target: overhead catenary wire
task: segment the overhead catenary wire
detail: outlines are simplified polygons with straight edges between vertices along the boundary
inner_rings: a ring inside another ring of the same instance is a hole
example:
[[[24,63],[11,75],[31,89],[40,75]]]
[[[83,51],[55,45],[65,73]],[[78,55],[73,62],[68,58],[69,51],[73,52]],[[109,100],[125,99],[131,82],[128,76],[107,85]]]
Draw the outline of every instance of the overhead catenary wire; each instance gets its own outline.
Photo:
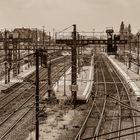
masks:
[[[121,129],[116,131],[111,132],[99,135],[90,137],[89,138],[81,139],[84,140],[92,139],[106,135],[111,135],[109,134],[116,133],[122,131],[129,130],[127,129],[132,129],[138,127],[140,127],[140,125],[136,126],[134,126],[130,128]],[[111,97],[112,98],[116,101],[118,102],[125,107],[138,112],[140,113],[140,111],[135,108],[125,104],[121,102],[115,98],[107,94],[107,97]],[[114,137],[111,137],[106,140],[108,140],[117,139],[115,138],[125,137],[126,136],[135,134],[140,132],[140,131],[136,131],[138,132],[134,132],[122,135]]]
[[[89,140],[93,138],[102,137],[100,136],[110,135],[110,134],[119,132],[124,131],[135,128],[139,128],[140,126],[140,125],[137,125],[134,127],[135,126],[126,128],[119,130],[114,131],[107,133],[101,134],[94,137],[89,137],[81,140]],[[106,140],[110,140],[118,138],[123,137],[137,133],[140,133],[140,131],[136,131],[138,132],[129,133],[124,135],[119,136],[121,137],[116,136],[116,137],[109,138]]]
[[[56,33],[61,33],[67,30],[72,27],[74,26],[72,25],[71,25],[66,28]]]
[[[12,111],[2,115],[0,115],[0,117],[2,117],[12,114],[10,113],[15,113],[22,110],[28,108],[32,108],[30,107],[35,106],[35,103],[37,102],[33,101],[30,103],[30,104],[20,108],[20,109]],[[40,97],[39,102],[40,103],[42,103],[42,98],[44,97]],[[35,96],[36,95],[32,96],[35,97]],[[34,108],[35,108],[36,107],[34,107]]]
[[[122,105],[127,108],[135,111],[139,113],[140,113],[140,110],[137,109],[133,107],[129,106],[126,104],[113,97],[109,95],[106,95],[109,97],[113,99]]]

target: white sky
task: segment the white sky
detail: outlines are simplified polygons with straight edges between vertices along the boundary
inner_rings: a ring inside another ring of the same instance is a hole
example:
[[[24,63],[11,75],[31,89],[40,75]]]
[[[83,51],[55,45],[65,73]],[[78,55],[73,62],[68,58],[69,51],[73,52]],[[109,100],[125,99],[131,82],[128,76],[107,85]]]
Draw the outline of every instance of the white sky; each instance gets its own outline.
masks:
[[[79,30],[86,31],[91,31],[95,28],[96,31],[101,31],[105,30],[108,26],[114,27],[118,32],[121,21],[123,21],[127,24],[131,24],[132,28],[132,32],[137,32],[140,28],[140,0],[0,0],[0,29],[4,28],[27,27],[35,27],[42,28],[42,26],[45,26],[45,30],[48,31],[52,31],[53,28],[57,29],[55,30],[60,30],[68,26],[73,24],[77,24]]]

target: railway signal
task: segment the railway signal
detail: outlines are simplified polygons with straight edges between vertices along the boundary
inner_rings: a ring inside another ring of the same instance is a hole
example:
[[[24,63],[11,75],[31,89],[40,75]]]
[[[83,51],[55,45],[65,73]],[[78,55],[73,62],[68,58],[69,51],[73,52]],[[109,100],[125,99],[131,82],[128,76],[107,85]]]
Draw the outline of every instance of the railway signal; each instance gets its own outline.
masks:
[[[47,68],[48,66],[48,58],[47,49],[46,51],[42,50],[41,57],[41,61],[42,67]]]
[[[113,54],[117,52],[114,50],[113,42],[112,44],[113,38],[113,32],[114,32],[113,28],[109,28],[111,29],[106,29],[107,37],[107,53],[110,54],[114,53]],[[116,41],[115,42],[116,44]]]
[[[110,54],[117,54],[117,45],[122,44],[127,44],[127,40],[121,40],[118,36],[114,36],[114,40],[113,37],[113,31],[114,33],[113,29],[107,29],[106,31],[107,35],[107,39],[96,39],[92,37],[93,38],[84,39],[86,38],[77,38],[77,36],[76,25],[73,25],[74,28],[72,34],[72,39],[66,39],[62,38],[56,39],[56,43],[59,44],[65,44],[69,46],[71,46],[71,51],[72,57],[71,55],[72,66],[71,83],[71,87],[74,87],[72,86],[77,85],[77,75],[76,77],[77,71],[77,47],[78,49],[77,45],[85,46],[86,45],[92,44],[103,45],[107,45],[107,53]],[[72,98],[71,96],[74,106],[75,106],[77,98],[77,91],[75,91],[71,90],[71,94]]]

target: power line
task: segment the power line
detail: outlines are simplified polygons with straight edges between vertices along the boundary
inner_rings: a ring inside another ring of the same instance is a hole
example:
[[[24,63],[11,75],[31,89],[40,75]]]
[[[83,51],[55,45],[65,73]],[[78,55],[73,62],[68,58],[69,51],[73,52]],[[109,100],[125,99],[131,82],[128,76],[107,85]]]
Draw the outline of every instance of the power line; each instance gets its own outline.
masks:
[[[66,28],[61,31],[57,32],[58,33],[64,32],[66,30],[74,26],[72,25]]]

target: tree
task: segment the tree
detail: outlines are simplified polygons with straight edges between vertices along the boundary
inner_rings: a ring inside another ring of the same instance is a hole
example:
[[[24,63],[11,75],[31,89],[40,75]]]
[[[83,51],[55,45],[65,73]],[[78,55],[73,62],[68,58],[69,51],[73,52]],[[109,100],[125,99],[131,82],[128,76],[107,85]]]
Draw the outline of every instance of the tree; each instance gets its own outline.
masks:
[[[128,33],[131,34],[131,25],[129,23],[128,28]]]
[[[120,34],[123,34],[124,30],[124,22],[122,20],[120,27]]]

